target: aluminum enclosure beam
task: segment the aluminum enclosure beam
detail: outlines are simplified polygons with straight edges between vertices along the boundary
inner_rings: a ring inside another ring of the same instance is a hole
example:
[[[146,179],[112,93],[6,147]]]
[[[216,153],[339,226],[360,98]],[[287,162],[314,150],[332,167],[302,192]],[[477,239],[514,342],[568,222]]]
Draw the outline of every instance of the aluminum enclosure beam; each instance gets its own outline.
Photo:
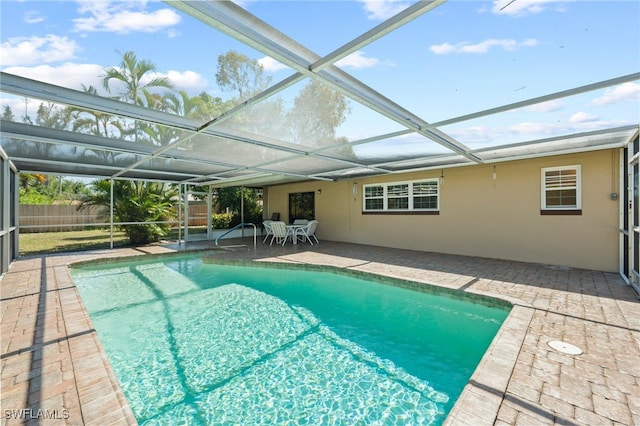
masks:
[[[640,72],[638,72],[599,82],[582,86],[567,90],[557,92],[550,94],[521,101],[460,116],[430,124],[429,127],[438,127],[452,124],[499,113],[553,100],[584,93],[591,91],[605,88],[624,83],[640,80]]]
[[[93,95],[88,93],[6,73],[0,71],[0,90],[12,94],[73,106],[84,109],[109,113],[115,115],[148,122],[176,129],[195,131],[200,124],[199,121],[178,115],[167,113],[112,99]]]

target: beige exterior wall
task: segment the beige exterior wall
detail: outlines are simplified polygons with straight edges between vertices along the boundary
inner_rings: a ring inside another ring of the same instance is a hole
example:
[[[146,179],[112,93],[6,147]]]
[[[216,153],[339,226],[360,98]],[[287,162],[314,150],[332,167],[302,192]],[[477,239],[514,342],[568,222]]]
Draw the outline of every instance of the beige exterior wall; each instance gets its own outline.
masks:
[[[316,181],[270,187],[266,191],[265,215],[269,218],[272,212],[281,212],[281,220],[288,221],[288,193],[315,191],[316,218],[319,222],[317,233],[319,239],[447,253],[505,259],[617,272],[619,268],[619,241],[620,201],[611,201],[611,192],[619,193],[619,150],[598,151],[500,163],[495,164],[496,180],[492,179],[494,164],[445,169],[440,201],[440,215],[362,215],[362,184],[403,181],[440,177],[440,169],[416,173],[387,175],[369,178],[336,182]],[[541,167],[582,165],[582,215],[541,215]],[[353,184],[357,184],[357,194],[353,192]]]

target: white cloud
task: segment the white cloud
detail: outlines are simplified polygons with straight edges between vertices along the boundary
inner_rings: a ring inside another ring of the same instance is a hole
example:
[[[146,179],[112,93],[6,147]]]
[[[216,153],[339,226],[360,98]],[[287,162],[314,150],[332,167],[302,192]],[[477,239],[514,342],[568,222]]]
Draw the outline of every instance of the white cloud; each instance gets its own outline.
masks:
[[[507,130],[522,135],[550,135],[555,134],[558,130],[563,125],[558,123],[540,122],[523,122],[508,127]]]
[[[207,89],[210,82],[200,74],[193,71],[177,71],[171,70],[166,75],[170,83],[178,90],[183,90],[190,94],[198,94]]]
[[[456,43],[456,44],[445,43],[438,45],[433,45],[428,49],[436,54],[443,54],[466,53],[481,54],[486,53],[493,47],[499,47],[506,51],[513,51],[518,50],[523,47],[530,47],[538,45],[538,41],[534,39],[526,39],[520,42],[512,39],[489,39],[475,44],[471,44],[467,42]]]
[[[79,48],[76,42],[66,37],[62,37],[54,35],[48,35],[43,37],[17,37],[11,38],[4,42],[0,46],[0,54],[3,66],[26,65],[55,62],[72,59]]]
[[[177,24],[182,20],[174,10],[166,8],[151,12],[144,10],[146,2],[139,2],[135,1],[121,2],[82,0],[78,11],[82,14],[87,14],[91,16],[74,19],[74,30],[80,32],[112,32],[118,34],[125,34],[135,32],[155,32]]]
[[[569,118],[569,122],[572,123],[584,123],[593,122],[598,120],[598,117],[592,114],[591,114],[584,112],[579,112],[574,114]]]
[[[551,7],[558,11],[562,11],[565,9],[564,5],[568,0],[494,0],[492,10],[493,14],[499,14],[513,16],[517,17],[539,13],[544,11]]]
[[[78,90],[82,90],[82,85],[89,86],[91,85],[100,91],[102,88],[102,77],[104,74],[104,70],[103,66],[95,64],[81,64],[68,62],[58,66],[42,65],[31,67],[12,67],[2,70],[8,73],[48,83]]]
[[[361,51],[357,51],[336,62],[336,65],[342,68],[350,68],[357,69],[370,68],[380,64],[380,60],[376,58],[365,57],[365,53]]]
[[[503,137],[503,133],[499,135],[495,133],[498,129],[490,126],[471,126],[471,127],[456,129],[453,131],[449,132],[450,135],[466,145],[471,147],[478,144],[486,145],[495,140]]]
[[[24,13],[24,22],[28,24],[36,24],[42,22],[46,20],[46,17],[40,14],[40,12],[33,10],[31,10]]]
[[[631,82],[628,82],[605,90],[603,95],[593,100],[590,104],[599,106],[604,105],[628,101],[640,102],[640,84]]]
[[[360,0],[367,14],[368,19],[373,20],[385,20],[395,15],[409,6],[410,2],[399,0]]]
[[[564,108],[564,103],[560,100],[554,100],[550,101],[544,102],[526,107],[526,111],[537,112],[552,112],[560,110]]]
[[[287,66],[274,59],[270,57],[264,57],[256,61],[261,65],[262,65],[265,71],[272,72],[276,72],[288,68]]]

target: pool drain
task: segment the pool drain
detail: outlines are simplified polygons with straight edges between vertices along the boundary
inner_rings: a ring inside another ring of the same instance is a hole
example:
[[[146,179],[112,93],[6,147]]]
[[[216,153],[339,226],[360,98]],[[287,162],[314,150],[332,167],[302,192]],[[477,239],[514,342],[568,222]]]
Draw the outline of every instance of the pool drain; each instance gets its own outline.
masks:
[[[583,353],[581,349],[571,344],[561,341],[551,341],[547,343],[550,347],[560,352],[571,355],[579,355]]]

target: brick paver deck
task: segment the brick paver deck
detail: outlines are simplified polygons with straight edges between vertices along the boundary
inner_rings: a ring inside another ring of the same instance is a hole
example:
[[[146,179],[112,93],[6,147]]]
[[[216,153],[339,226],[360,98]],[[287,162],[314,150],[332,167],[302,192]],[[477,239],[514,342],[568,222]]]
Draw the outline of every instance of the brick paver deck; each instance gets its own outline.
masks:
[[[449,425],[640,425],[640,304],[636,295],[617,274],[544,265],[403,250],[323,241],[311,247],[306,244],[278,246],[259,245],[254,251],[249,240],[250,250],[216,251],[212,255],[232,259],[320,264],[357,270],[432,284],[462,291],[499,297],[513,303],[514,307],[446,421]],[[135,420],[111,368],[66,266],[75,261],[185,250],[185,245],[166,245],[134,249],[122,249],[18,259],[0,281],[2,318],[1,360],[2,424],[59,424],[135,424]],[[584,350],[581,355],[568,355],[551,348],[548,343],[553,340],[565,341]],[[189,243],[188,249],[206,249],[211,243]]]

